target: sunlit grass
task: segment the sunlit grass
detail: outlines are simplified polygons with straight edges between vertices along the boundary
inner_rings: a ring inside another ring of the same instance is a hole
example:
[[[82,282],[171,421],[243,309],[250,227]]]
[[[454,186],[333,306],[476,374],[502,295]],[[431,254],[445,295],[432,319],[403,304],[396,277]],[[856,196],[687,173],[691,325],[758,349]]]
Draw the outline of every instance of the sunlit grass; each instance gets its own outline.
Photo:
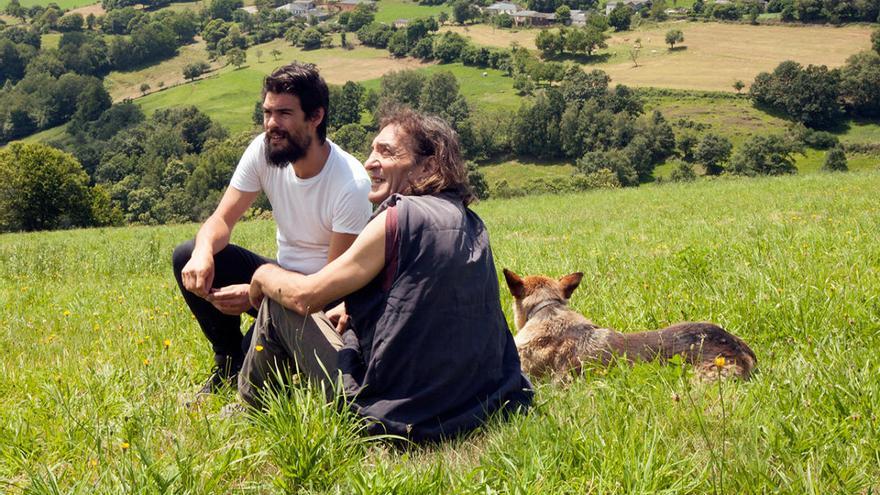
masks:
[[[725,413],[722,417],[717,385],[694,381],[677,366],[643,365],[590,370],[567,385],[541,382],[531,414],[493,422],[482,432],[441,446],[403,450],[348,434],[358,427],[350,417],[327,408],[309,390],[297,391],[294,403],[277,402],[266,416],[222,418],[219,410],[234,397],[230,391],[189,410],[184,405],[207,375],[212,355],[197,325],[190,317],[172,279],[169,259],[173,245],[194,235],[196,224],[0,235],[0,364],[6,377],[0,384],[0,486],[9,493],[183,493],[289,492],[292,487],[326,493],[711,493],[723,465],[724,493],[868,493],[879,489],[880,365],[873,355],[880,344],[880,203],[880,172],[818,173],[782,178],[719,180],[677,185],[488,201],[476,205],[490,232],[497,267],[556,276],[579,270],[586,275],[571,304],[596,322],[630,332],[658,327],[682,320],[713,320],[746,340],[757,353],[759,371],[751,382],[724,382]],[[273,223],[254,220],[237,226],[233,241],[267,255],[274,254]],[[511,299],[500,279],[503,306],[509,319]],[[723,464],[712,462],[713,453],[724,453]]]

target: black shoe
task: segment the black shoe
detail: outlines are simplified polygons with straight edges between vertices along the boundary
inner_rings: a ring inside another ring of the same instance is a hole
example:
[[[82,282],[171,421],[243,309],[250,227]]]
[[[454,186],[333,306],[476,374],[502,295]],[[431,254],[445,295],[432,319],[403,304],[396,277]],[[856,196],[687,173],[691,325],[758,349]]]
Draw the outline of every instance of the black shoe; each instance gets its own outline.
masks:
[[[216,393],[226,386],[233,387],[237,387],[237,377],[242,365],[242,360],[226,355],[215,355],[215,365],[212,369],[211,375],[196,394],[198,396]]]

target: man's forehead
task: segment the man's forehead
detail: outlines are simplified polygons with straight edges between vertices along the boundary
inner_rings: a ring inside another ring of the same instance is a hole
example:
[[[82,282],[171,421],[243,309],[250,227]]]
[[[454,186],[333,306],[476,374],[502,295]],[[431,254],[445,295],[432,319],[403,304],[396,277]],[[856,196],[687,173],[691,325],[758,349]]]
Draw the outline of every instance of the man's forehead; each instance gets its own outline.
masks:
[[[262,105],[267,108],[292,108],[296,109],[300,108],[300,102],[298,96],[288,93],[279,93],[267,92]]]

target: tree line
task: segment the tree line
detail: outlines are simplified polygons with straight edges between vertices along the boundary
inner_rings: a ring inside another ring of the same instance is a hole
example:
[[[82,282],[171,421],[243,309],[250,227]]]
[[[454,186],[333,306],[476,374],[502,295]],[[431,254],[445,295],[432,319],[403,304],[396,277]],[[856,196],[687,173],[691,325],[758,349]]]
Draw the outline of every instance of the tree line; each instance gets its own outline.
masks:
[[[875,118],[880,117],[880,28],[873,33],[873,49],[852,55],[841,68],[829,69],[825,66],[803,65],[793,61],[782,62],[771,72],[764,72],[757,75],[749,91],[750,96],[757,105],[780,113],[811,128],[828,128],[839,124],[844,117],[860,117]]]

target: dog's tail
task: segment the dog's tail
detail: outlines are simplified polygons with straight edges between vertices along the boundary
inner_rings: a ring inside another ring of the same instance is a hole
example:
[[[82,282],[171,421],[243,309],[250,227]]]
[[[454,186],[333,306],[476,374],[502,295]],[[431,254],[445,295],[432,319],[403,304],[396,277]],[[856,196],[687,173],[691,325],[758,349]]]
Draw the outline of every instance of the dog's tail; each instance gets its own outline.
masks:
[[[686,361],[694,365],[700,372],[711,376],[713,372],[717,374],[716,365],[721,364],[721,360],[715,361],[719,356],[724,358],[721,370],[723,374],[733,374],[747,380],[756,367],[757,359],[753,351],[743,340],[712,323],[687,323],[676,324],[657,331],[623,334],[619,334],[611,341],[614,352],[619,355],[626,355],[629,359],[646,360],[660,359],[665,361],[676,355],[682,355]]]

